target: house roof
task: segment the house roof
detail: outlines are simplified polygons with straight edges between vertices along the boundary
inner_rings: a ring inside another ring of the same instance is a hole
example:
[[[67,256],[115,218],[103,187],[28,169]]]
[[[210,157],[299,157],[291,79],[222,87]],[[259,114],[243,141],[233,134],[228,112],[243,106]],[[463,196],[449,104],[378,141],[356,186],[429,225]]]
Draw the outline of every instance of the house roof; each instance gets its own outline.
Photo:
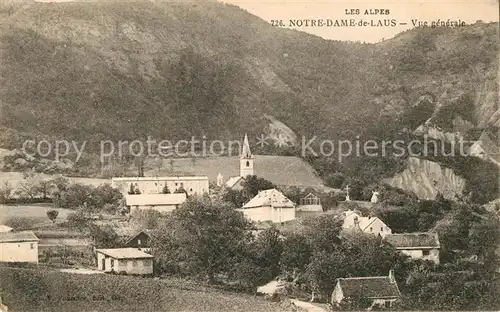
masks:
[[[379,220],[382,224],[386,225],[385,224],[382,220],[377,217],[360,217],[359,220],[359,224],[360,228],[364,231],[371,225],[376,221]]]
[[[397,283],[392,282],[388,276],[383,276],[379,277],[365,277],[343,278],[339,278],[338,281],[342,290],[344,297],[353,297],[357,295],[365,297],[372,299],[383,298],[396,298],[400,297],[400,292]]]
[[[438,234],[434,232],[417,232],[414,233],[390,234],[385,236],[385,240],[392,245],[398,249],[424,248],[440,248],[440,244]]]
[[[251,208],[271,205],[272,206],[277,207],[292,208],[296,205],[279,191],[275,189],[269,189],[267,190],[261,191],[253,198],[247,203],[242,208]]]
[[[235,186],[240,180],[244,180],[244,178],[239,176],[235,177],[233,177],[229,178],[225,185],[227,188],[231,188]]]
[[[24,231],[22,232],[4,232],[0,233],[0,243],[15,242],[30,242],[39,241],[38,237],[31,231]]]
[[[187,197],[185,193],[174,193],[172,194],[141,194],[125,195],[126,205],[129,206],[151,206],[172,205],[178,205],[183,204]]]
[[[0,233],[7,232],[9,232],[13,230],[14,229],[10,227],[5,225],[0,225]]]
[[[149,258],[153,258],[153,256],[140,250],[136,248],[117,248],[115,249],[97,249],[96,252],[104,254],[115,259],[134,259]]]
[[[133,235],[127,240],[125,244],[127,244],[133,240],[135,238],[142,233],[146,234],[150,239],[151,235],[151,230],[146,229],[142,229],[144,230],[141,230]]]

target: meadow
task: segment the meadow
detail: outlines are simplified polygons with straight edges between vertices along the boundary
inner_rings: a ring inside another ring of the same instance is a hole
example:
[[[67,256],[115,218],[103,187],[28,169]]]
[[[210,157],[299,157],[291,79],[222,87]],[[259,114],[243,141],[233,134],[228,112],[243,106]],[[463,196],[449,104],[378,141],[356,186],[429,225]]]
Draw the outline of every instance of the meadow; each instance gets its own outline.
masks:
[[[10,311],[157,311],[244,311],[248,312],[267,311],[294,311],[289,304],[270,302],[261,297],[257,297],[247,294],[230,292],[184,280],[176,279],[159,279],[101,274],[95,275],[72,274],[42,269],[0,267],[0,291],[3,301],[8,307]]]
[[[40,226],[46,225],[52,223],[48,218],[46,214],[48,210],[57,210],[59,213],[56,222],[63,222],[71,212],[75,212],[73,210],[61,208],[54,208],[52,204],[34,204],[32,205],[0,205],[0,224],[11,218],[28,218],[32,220],[35,225]]]
[[[1,171],[0,174],[0,181],[8,181],[10,185],[14,188],[14,190],[18,188],[18,184],[24,180],[22,172],[5,172]],[[65,177],[70,181],[74,183],[78,183],[83,184],[97,186],[106,183],[111,183],[110,179],[87,178],[73,177]],[[42,180],[50,180],[61,175],[50,175],[41,173],[36,176]]]

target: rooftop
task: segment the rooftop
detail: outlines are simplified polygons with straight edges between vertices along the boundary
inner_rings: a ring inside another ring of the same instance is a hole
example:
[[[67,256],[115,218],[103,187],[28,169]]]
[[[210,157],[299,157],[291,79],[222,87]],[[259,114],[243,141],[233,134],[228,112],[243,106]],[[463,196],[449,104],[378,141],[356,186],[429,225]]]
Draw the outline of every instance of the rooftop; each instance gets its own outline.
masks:
[[[38,237],[31,231],[24,231],[22,232],[4,232],[0,233],[0,243],[15,242],[30,242],[39,241]]]
[[[400,249],[411,248],[439,248],[440,244],[438,234],[433,232],[417,232],[413,233],[391,234],[385,236],[385,240],[389,243],[395,247]]]
[[[10,227],[5,225],[0,225],[0,233],[7,232],[9,232],[13,230],[14,229]]]
[[[365,277],[343,278],[339,278],[338,281],[340,284],[343,293],[345,297],[350,297],[361,296],[366,297],[371,299],[384,298],[396,298],[400,297],[400,292],[398,288],[397,283],[391,281],[390,277],[386,276],[382,276],[380,277]]]
[[[140,250],[136,248],[117,248],[115,249],[97,249],[96,252],[101,253],[115,259],[136,259],[149,258],[153,258],[153,256]]]
[[[271,205],[277,207],[292,208],[296,205],[279,191],[275,189],[269,189],[261,191],[253,198],[247,203],[242,208],[251,208]]]
[[[225,186],[229,188],[231,188],[235,185],[241,180],[243,179],[242,177],[238,176],[234,177],[232,177],[227,180],[229,181],[226,181]]]
[[[185,202],[186,198],[187,198],[185,193],[174,193],[170,194],[141,194],[125,195],[126,205],[129,206],[151,206],[172,205],[179,205]]]

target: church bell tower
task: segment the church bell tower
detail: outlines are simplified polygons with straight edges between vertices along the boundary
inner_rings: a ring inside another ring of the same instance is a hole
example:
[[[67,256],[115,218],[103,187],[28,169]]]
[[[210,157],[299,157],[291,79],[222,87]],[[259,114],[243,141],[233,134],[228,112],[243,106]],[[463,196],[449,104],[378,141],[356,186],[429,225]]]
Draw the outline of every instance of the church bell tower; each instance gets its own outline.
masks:
[[[244,140],[240,156],[240,176],[244,178],[250,175],[254,175],[254,157],[251,152],[248,140],[246,133],[244,139]]]

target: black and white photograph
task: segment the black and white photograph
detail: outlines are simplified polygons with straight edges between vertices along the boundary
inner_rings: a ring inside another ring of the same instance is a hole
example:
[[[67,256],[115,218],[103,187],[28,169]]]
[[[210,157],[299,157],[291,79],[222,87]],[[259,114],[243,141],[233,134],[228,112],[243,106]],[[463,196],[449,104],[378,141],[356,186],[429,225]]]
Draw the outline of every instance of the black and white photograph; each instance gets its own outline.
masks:
[[[498,0],[321,0],[0,0],[0,312],[234,312],[435,311],[500,311],[500,145],[499,68],[500,37]]]

